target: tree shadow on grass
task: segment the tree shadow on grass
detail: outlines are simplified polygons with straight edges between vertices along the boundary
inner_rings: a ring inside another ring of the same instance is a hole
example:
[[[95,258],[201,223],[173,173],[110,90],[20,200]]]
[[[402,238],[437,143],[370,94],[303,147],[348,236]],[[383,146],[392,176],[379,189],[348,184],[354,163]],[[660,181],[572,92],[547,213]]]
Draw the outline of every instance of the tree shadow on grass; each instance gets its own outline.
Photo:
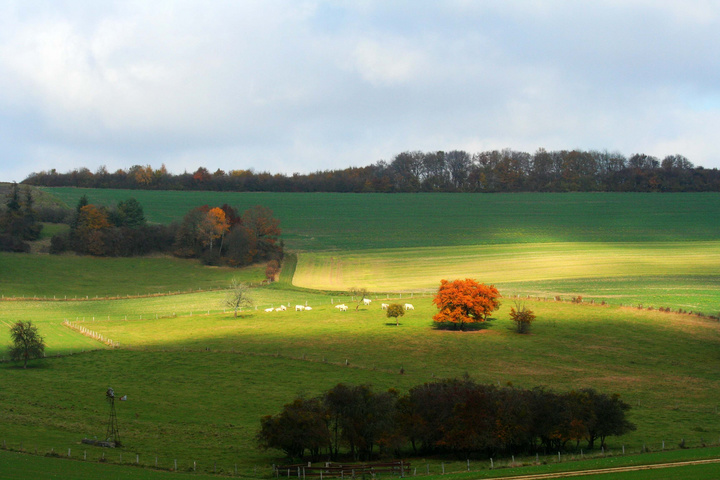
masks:
[[[396,324],[395,322],[389,322],[384,324],[387,326],[390,326],[394,327],[399,326],[403,326],[403,323],[401,322],[398,323],[400,324]]]
[[[480,322],[466,323],[462,324],[462,330],[460,325],[455,323],[449,322],[445,322],[441,323],[437,322],[433,322],[433,329],[436,330],[450,331],[465,332],[473,332],[486,330],[491,327],[491,321],[495,319],[489,318],[484,322]]]

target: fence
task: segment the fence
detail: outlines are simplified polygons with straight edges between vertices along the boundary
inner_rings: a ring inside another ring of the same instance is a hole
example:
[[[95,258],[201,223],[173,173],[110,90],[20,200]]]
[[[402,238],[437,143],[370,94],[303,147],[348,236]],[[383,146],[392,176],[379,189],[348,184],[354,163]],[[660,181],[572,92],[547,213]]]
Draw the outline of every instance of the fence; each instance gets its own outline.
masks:
[[[304,480],[308,477],[321,479],[326,477],[375,479],[385,477],[419,477],[514,468],[545,464],[555,464],[596,459],[630,457],[651,453],[676,451],[682,449],[718,446],[720,442],[710,444],[705,439],[689,438],[673,442],[659,441],[631,447],[622,446],[588,452],[561,452],[545,455],[513,455],[509,457],[478,460],[450,461],[439,460],[418,464],[397,460],[393,462],[360,464],[323,463],[314,466],[310,463],[289,465],[249,466],[226,458],[219,460],[177,458],[172,456],[122,451],[118,449],[96,447],[81,450],[73,443],[60,449],[52,447],[27,447],[22,442],[12,443],[3,438],[1,448],[8,451],[90,462],[96,462],[139,467],[168,471],[192,473],[196,472],[248,478],[267,478],[271,477]],[[642,459],[633,463],[643,463]]]

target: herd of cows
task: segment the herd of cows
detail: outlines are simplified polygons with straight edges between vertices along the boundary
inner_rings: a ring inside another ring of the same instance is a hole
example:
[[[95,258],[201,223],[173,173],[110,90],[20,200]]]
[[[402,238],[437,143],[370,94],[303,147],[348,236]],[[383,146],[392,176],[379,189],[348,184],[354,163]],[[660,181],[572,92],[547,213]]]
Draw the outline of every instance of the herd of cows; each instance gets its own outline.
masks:
[[[276,308],[270,307],[263,310],[268,313],[273,312],[277,312],[286,311],[287,309],[286,305],[282,305]],[[295,311],[307,311],[312,310],[312,307],[305,305],[295,305]],[[349,307],[344,304],[339,304],[334,306],[341,311],[347,311]],[[414,310],[414,306],[409,303],[405,303],[403,307],[406,310]],[[369,306],[373,300],[366,298],[365,297],[362,301],[365,306]],[[381,303],[381,309],[386,310],[390,305],[386,303]]]

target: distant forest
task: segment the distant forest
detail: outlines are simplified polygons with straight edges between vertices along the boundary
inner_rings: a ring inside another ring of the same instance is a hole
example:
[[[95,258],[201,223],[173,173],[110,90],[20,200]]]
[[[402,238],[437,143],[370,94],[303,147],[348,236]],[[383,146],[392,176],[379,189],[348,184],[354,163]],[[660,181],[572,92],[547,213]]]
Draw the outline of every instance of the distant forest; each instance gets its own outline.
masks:
[[[397,154],[390,162],[382,160],[368,166],[288,175],[249,170],[211,171],[202,166],[192,173],[170,174],[164,165],[159,169],[136,165],[127,170],[121,169],[111,173],[103,166],[95,172],[82,168],[59,174],[55,169],[32,174],[21,183],[38,186],[63,186],[128,189],[292,192],[343,192],[366,193],[419,192],[582,192],[601,191],[624,192],[691,192],[720,191],[720,171],[695,166],[683,155],[671,155],[661,159],[643,154],[634,154],[628,158],[621,154],[604,151],[547,151],[541,148],[533,154],[507,149],[471,154],[465,151],[435,152],[408,151]]]

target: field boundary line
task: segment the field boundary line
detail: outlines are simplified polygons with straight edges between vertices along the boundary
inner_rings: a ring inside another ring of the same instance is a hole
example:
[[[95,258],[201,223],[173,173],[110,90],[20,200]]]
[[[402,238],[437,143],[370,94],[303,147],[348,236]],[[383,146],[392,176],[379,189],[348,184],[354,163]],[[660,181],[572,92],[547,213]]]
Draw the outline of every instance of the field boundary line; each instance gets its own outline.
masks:
[[[114,348],[119,348],[119,343],[107,338],[102,335],[87,328],[83,326],[73,324],[69,321],[65,320],[62,325],[83,335]]]
[[[652,470],[677,467],[697,465],[720,463],[720,458],[711,459],[684,461],[620,467],[611,467],[599,469],[569,471],[543,474],[533,474],[485,478],[484,480],[499,480],[503,479],[524,480],[536,480],[560,478],[580,476],[587,476],[614,473],[618,473],[647,470]]]

